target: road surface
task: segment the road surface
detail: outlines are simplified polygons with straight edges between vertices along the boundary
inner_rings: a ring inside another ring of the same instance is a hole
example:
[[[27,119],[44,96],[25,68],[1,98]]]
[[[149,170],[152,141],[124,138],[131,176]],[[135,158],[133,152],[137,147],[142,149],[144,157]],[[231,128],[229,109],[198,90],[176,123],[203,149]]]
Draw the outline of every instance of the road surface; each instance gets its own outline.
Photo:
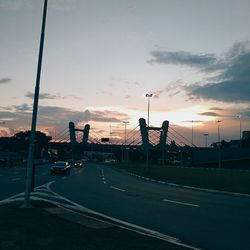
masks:
[[[184,189],[150,182],[133,177],[109,167],[102,165],[86,163],[83,169],[72,169],[70,176],[49,176],[49,165],[39,166],[36,172],[36,187],[54,180],[50,186],[51,190],[64,197],[85,207],[114,218],[156,231],[179,239],[184,243],[199,248],[204,249],[223,250],[250,249],[250,199],[248,198]],[[0,169],[0,200],[5,199],[12,195],[23,192],[24,188],[25,168],[14,168],[12,169]]]

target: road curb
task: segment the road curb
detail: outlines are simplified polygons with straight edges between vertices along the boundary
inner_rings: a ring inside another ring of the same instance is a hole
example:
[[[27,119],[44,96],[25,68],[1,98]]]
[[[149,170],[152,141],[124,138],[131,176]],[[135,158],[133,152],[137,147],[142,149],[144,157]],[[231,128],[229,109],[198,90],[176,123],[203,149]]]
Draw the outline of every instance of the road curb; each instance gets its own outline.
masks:
[[[209,189],[201,188],[190,186],[179,184],[162,181],[157,180],[146,177],[131,173],[124,169],[119,169],[115,167],[111,166],[107,166],[109,167],[123,173],[125,173],[131,176],[147,181],[154,183],[156,183],[173,187],[176,187],[191,190],[206,192],[210,193],[227,195],[232,196],[247,198],[250,198],[250,195],[241,193],[233,192],[222,191],[213,189]]]

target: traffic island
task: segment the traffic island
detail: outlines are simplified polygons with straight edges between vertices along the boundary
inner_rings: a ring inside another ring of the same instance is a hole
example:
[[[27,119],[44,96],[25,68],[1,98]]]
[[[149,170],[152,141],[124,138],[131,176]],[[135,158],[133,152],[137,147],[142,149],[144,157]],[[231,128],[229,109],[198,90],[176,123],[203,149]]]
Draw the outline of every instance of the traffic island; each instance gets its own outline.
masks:
[[[34,249],[38,250],[42,249],[51,250],[62,250],[66,249],[73,250],[101,250],[112,249],[116,250],[141,249],[160,249],[183,250],[188,248],[179,246],[157,239],[126,230],[104,222],[102,223],[92,220],[88,217],[80,219],[71,215],[55,206],[45,202],[36,201],[32,203],[33,208],[24,209],[20,207],[20,203],[11,203],[0,206],[0,249],[9,250],[29,250]]]
[[[118,164],[113,165],[115,168],[126,172],[139,177],[144,177],[161,183],[179,185],[183,187],[193,187],[203,189],[211,190],[215,190],[225,192],[250,195],[250,171],[248,170],[229,169],[207,168],[184,167],[172,166],[167,166],[151,165],[147,168],[144,164],[137,164],[133,163],[127,164]]]

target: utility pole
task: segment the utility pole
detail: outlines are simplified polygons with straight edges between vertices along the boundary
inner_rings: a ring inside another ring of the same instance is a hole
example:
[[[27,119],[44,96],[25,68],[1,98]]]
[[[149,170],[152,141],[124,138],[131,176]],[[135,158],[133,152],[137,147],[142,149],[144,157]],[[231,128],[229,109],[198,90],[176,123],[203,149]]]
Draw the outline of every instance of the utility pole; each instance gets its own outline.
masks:
[[[127,156],[127,124],[129,124],[129,121],[123,121],[123,123],[125,127],[125,136],[124,140],[125,150],[125,161],[127,162],[128,157]]]
[[[240,149],[242,146],[242,127],[241,116],[239,115],[235,116],[239,119],[239,134],[240,132],[239,137],[240,142],[239,145]]]
[[[112,155],[112,128],[110,124],[110,134],[109,132],[110,136],[110,149]],[[112,158],[113,158],[113,157],[112,156]]]
[[[150,104],[150,98],[154,95],[152,93],[148,93],[145,95],[148,99],[148,107],[147,112],[148,110],[147,114],[148,118],[147,116],[147,124],[149,128],[149,118]]]
[[[221,149],[220,134],[220,128],[219,124],[221,121],[222,120],[217,120],[218,128],[218,167],[221,168]]]
[[[150,123],[149,125],[149,120],[150,104],[150,99],[153,95],[152,93],[148,93],[145,95],[148,99],[148,111],[147,109],[148,113],[147,111],[148,116],[147,119],[147,126],[149,129]],[[149,145],[147,145],[146,160],[146,165],[148,169],[149,166]]]
[[[193,123],[194,121],[192,119],[192,135],[191,136],[192,146],[193,148]]]
[[[37,116],[38,108],[39,92],[40,80],[42,64],[43,49],[44,41],[45,27],[46,23],[47,5],[48,0],[44,0],[43,16],[42,20],[42,24],[40,40],[40,46],[39,51],[38,62],[36,80],[35,91],[34,95],[33,110],[32,117],[31,132],[29,148],[28,156],[27,169],[26,179],[25,192],[25,197],[23,207],[27,207],[26,208],[31,206],[30,201],[30,195],[32,183],[32,178],[34,170],[33,162],[34,160],[34,152],[36,128]]]
[[[205,139],[205,147],[207,147],[207,138],[209,134],[207,133],[202,134],[204,135]]]

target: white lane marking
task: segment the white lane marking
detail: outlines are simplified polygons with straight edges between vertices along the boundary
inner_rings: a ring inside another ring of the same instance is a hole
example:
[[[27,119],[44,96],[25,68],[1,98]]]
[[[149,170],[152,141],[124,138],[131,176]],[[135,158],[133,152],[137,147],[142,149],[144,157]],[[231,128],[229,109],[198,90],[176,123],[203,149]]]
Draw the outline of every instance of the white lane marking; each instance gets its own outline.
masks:
[[[126,190],[118,188],[114,186],[110,186],[110,188],[123,192],[127,191]]]
[[[37,195],[47,197],[56,197],[56,196],[46,193],[38,192],[40,191],[38,191],[32,192],[32,195]],[[32,197],[33,199],[33,196]]]
[[[161,233],[147,228],[124,221],[106,215],[87,208],[60,195],[52,190],[50,186],[54,183],[56,181],[52,181],[50,182],[37,187],[36,189],[46,189],[53,194],[58,198],[60,198],[67,202],[71,204],[72,205],[62,204],[59,202],[54,201],[50,200],[40,197],[32,197],[33,200],[43,200],[51,203],[54,204],[59,207],[66,208],[73,212],[77,212],[71,209],[75,210],[93,215],[101,216],[102,218],[110,220],[115,223],[118,223],[120,228],[124,228],[128,230],[136,232],[143,235],[147,235],[156,238],[169,242],[173,243],[173,244],[185,247],[189,249],[196,250],[200,250],[200,249],[193,246],[187,245],[183,243],[177,238],[167,235]],[[8,198],[4,200],[0,201],[0,205],[11,201],[18,200],[22,200],[25,198],[23,197],[17,198],[21,195],[24,196],[24,192],[19,194],[15,195]]]
[[[101,172],[101,178],[103,182],[103,184],[106,184],[106,181],[103,169],[99,167],[98,168]]]
[[[158,181],[158,183],[163,184],[167,183],[164,181]]]
[[[24,198],[24,192],[23,192],[16,194],[5,199],[1,200],[0,201],[0,205],[11,202],[12,201],[19,200],[23,200]],[[50,186],[50,185],[54,183],[56,181],[52,181],[41,185],[35,188],[37,189],[46,188],[47,190]]]
[[[168,202],[182,205],[190,206],[197,207],[201,207],[198,205],[189,203],[177,201],[167,199],[163,199],[164,202]]]
[[[63,205],[57,202],[49,201],[50,202],[60,207],[65,207],[72,211],[71,209],[77,210],[80,212],[88,213],[94,215],[100,216],[104,218],[108,219],[116,223],[119,223],[121,228],[124,228],[138,233],[143,235],[147,235],[156,238],[169,242],[173,244],[185,247],[189,249],[196,250],[200,250],[202,249],[191,246],[181,242],[179,239],[168,235],[163,234],[157,231],[152,230],[147,228],[124,221],[106,215],[85,207],[64,197],[53,191],[52,190],[50,186],[55,182],[53,181],[54,182],[47,183],[46,188],[51,192],[58,197],[60,197],[66,201],[72,204],[73,205],[69,205],[65,204]]]
[[[179,188],[183,188],[191,190],[206,192],[218,194],[228,195],[233,196],[242,197],[246,197],[250,198],[250,195],[248,194],[234,192],[224,191],[217,190],[213,189],[209,189],[196,187],[184,185],[173,183],[167,182],[163,183],[168,186]],[[141,179],[148,180],[150,181],[151,179],[135,174],[125,171],[124,172],[124,173],[134,176]],[[244,171],[249,171],[250,170],[246,170]],[[215,168],[214,170],[216,170]],[[245,170],[241,170],[243,171]]]
[[[18,181],[22,179],[20,178],[15,178],[11,179],[11,181]]]

